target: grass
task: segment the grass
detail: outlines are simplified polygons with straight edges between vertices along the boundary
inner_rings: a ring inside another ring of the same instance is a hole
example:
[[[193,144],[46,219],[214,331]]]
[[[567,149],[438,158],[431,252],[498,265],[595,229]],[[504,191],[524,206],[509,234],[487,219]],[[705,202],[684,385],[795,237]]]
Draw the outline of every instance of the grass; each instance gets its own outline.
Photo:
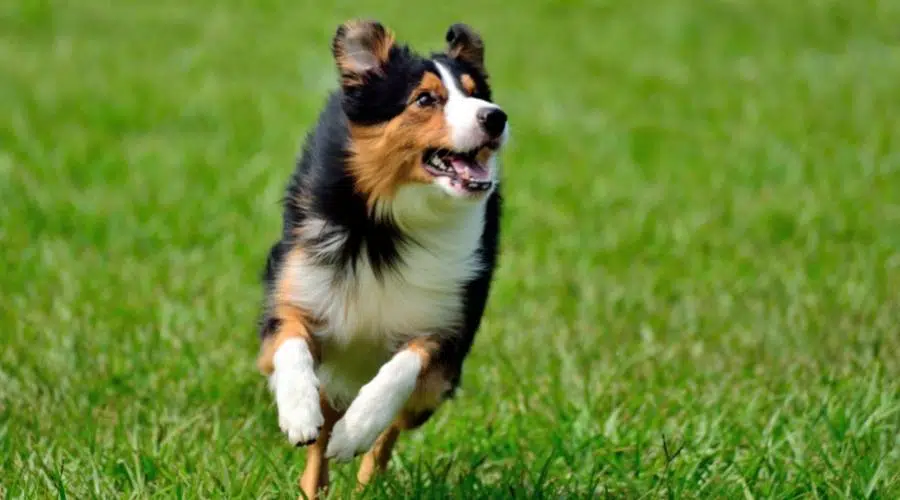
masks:
[[[511,115],[515,139],[505,157],[506,208],[503,259],[487,316],[464,375],[462,394],[421,431],[404,437],[390,475],[367,491],[369,497],[552,498],[562,497],[773,498],[897,498],[900,494],[900,96],[900,0],[694,0],[559,2],[456,1],[416,7],[394,2],[192,1],[7,0],[0,10],[0,498],[292,497],[303,459],[279,434],[274,407],[254,364],[260,265],[279,228],[278,202],[300,140],[335,80],[327,44],[337,22],[359,15],[378,17],[420,48],[438,48],[449,23],[464,19],[484,34],[496,97]],[[351,495],[353,467],[335,467],[334,499]]]

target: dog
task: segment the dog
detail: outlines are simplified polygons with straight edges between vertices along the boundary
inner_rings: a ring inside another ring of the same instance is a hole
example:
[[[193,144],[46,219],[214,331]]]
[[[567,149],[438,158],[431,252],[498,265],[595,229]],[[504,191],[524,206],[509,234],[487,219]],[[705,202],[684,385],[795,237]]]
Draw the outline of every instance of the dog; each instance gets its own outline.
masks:
[[[497,262],[501,201],[498,155],[510,136],[506,113],[492,101],[481,36],[464,24],[454,24],[447,30],[445,51],[423,56],[395,40],[393,33],[377,21],[355,20],[339,25],[331,42],[340,85],[329,97],[313,130],[308,133],[283,201],[283,228],[279,240],[270,249],[264,272],[265,301],[260,323],[259,370],[268,377],[277,408],[279,425],[292,445],[309,445],[300,487],[309,499],[328,486],[328,459],[344,461],[365,453],[357,477],[360,488],[386,467],[399,432],[423,425],[444,401],[453,396],[483,316]]]

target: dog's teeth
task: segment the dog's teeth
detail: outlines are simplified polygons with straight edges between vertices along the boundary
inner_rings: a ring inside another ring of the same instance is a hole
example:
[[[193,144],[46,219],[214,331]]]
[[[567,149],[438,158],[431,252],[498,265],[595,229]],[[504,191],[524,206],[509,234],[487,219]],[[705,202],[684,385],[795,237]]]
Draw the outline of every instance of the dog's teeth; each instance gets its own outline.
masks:
[[[429,164],[438,170],[446,172],[450,171],[450,167],[441,159],[434,155],[429,160]]]

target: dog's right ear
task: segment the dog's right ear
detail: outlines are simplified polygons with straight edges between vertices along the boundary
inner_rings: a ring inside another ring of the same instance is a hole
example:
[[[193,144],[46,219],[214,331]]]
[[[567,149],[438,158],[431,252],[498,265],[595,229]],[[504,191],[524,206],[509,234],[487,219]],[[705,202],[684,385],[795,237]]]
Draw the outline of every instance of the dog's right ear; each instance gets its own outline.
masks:
[[[369,76],[380,74],[389,58],[391,50],[395,43],[393,34],[380,23],[376,21],[353,20],[345,23],[338,27],[332,42],[332,52],[341,77],[342,86],[353,86],[362,85]]]

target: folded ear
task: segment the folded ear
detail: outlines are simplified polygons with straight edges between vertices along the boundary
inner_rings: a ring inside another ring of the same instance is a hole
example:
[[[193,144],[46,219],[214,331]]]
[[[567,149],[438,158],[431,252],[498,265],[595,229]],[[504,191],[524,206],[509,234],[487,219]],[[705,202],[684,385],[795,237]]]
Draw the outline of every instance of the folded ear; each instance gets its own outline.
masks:
[[[480,71],[484,71],[484,46],[481,36],[465,24],[457,23],[450,26],[446,34],[447,48],[446,53],[450,58],[461,60],[470,64]]]
[[[359,85],[363,83],[368,75],[380,73],[389,58],[390,51],[394,44],[393,34],[380,23],[376,21],[358,20],[351,20],[338,27],[332,42],[332,50],[336,64],[341,75],[342,85],[347,86]]]

